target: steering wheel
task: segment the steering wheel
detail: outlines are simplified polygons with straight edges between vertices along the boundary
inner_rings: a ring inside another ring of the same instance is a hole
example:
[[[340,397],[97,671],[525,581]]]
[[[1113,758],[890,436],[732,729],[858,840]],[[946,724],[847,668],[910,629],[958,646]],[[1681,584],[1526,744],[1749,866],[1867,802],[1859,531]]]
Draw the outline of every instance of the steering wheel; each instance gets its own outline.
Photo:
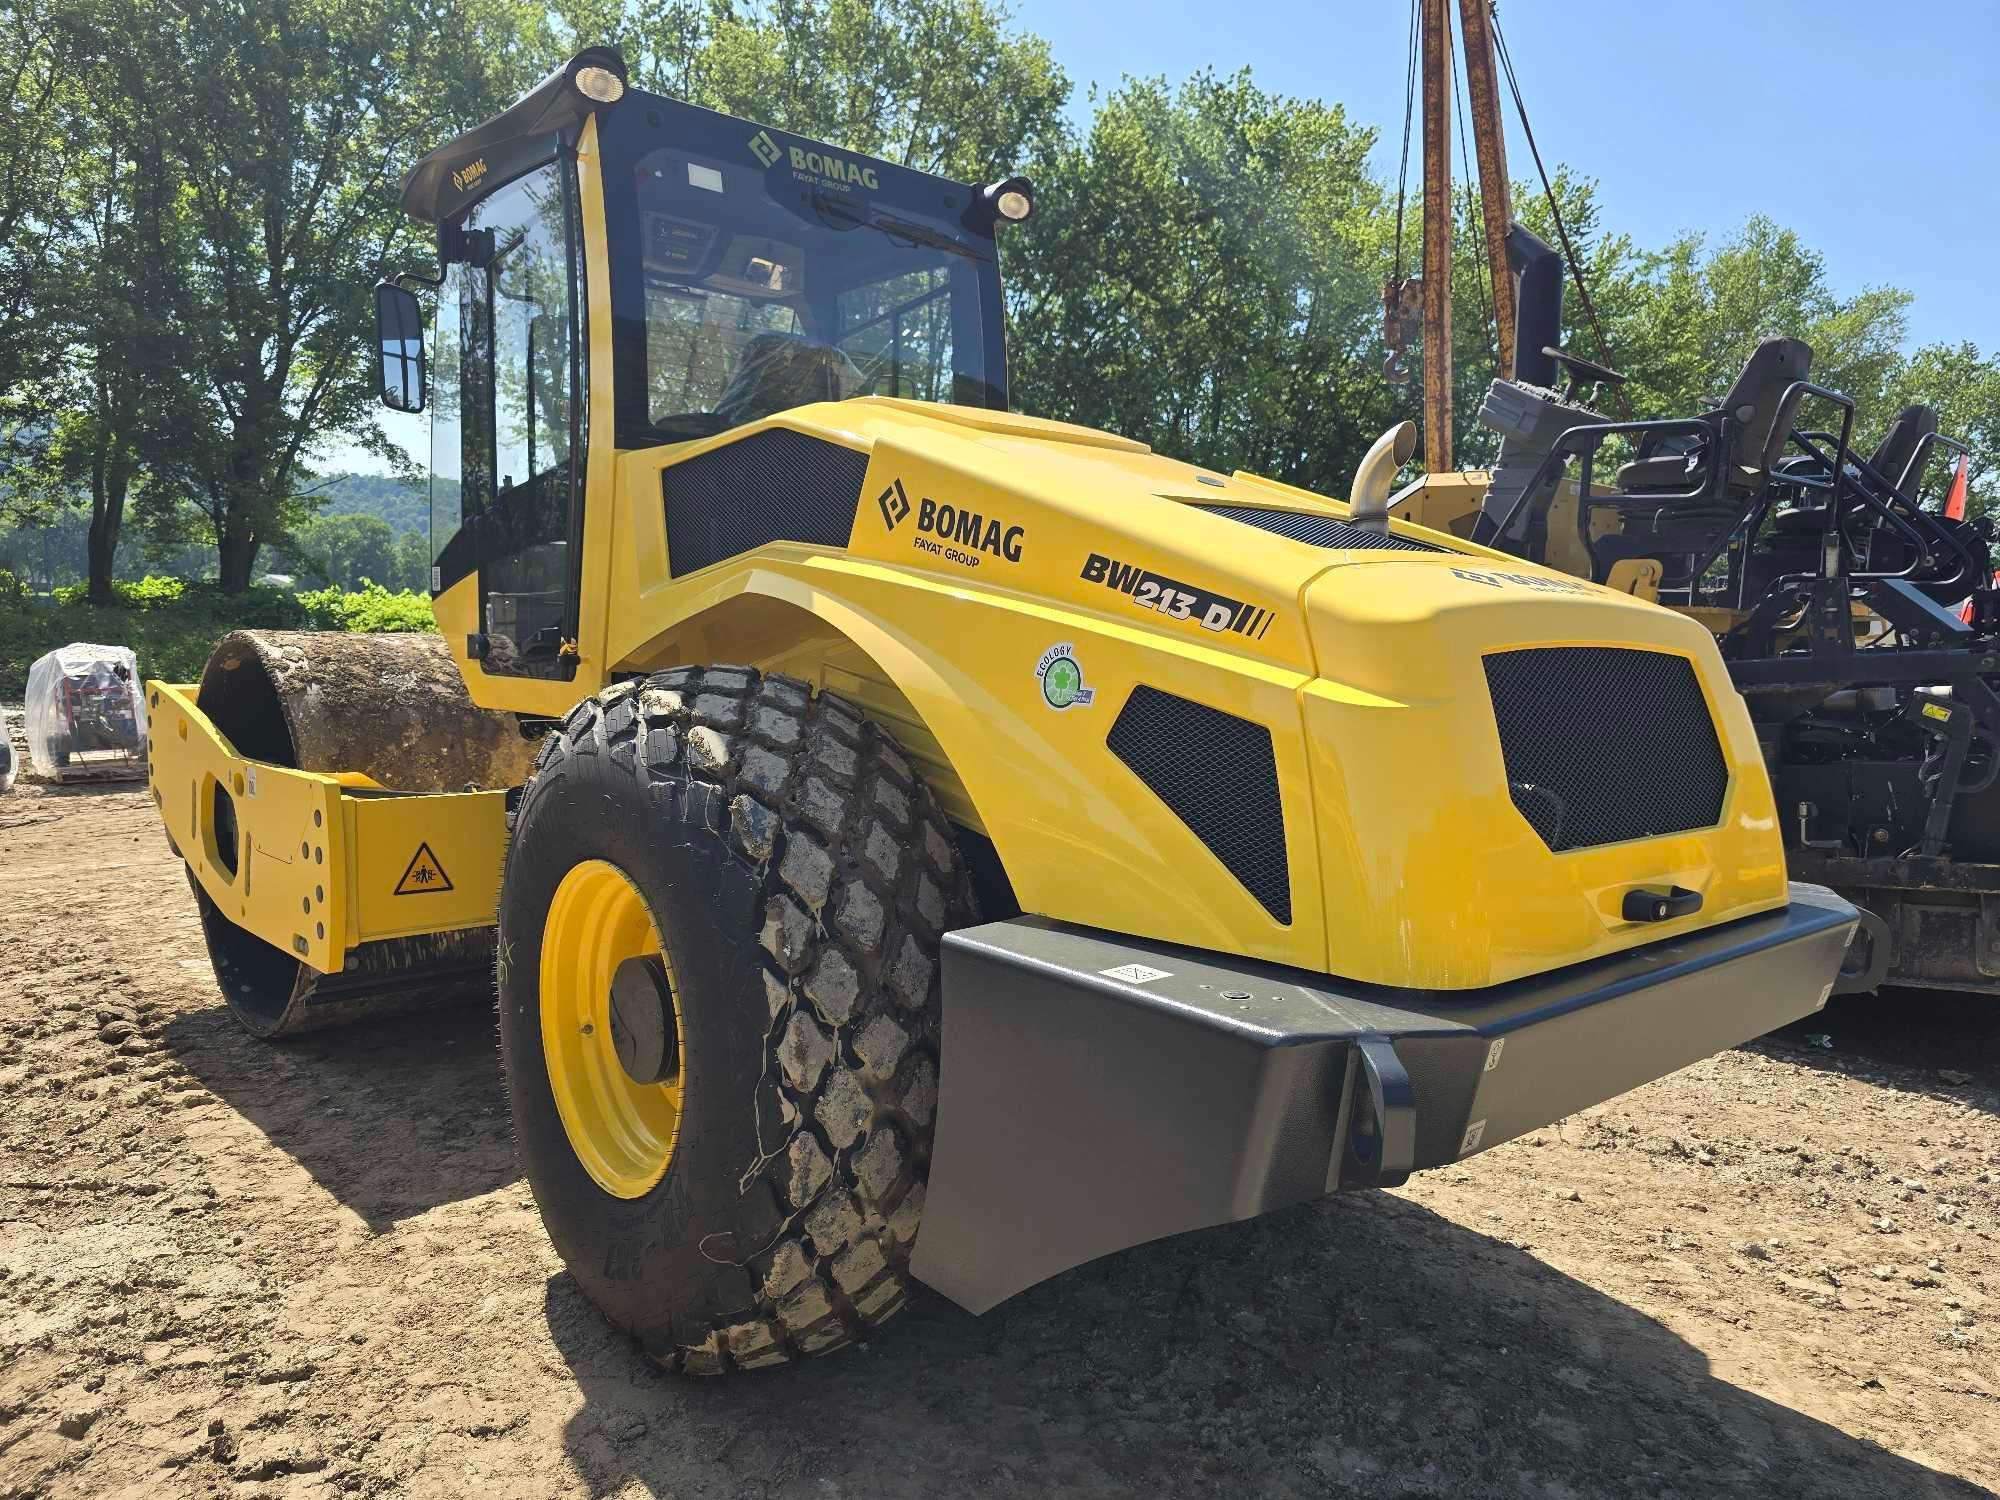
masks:
[[[1568,353],[1556,347],[1544,346],[1541,352],[1554,360],[1568,372],[1573,382],[1579,386],[1587,384],[1622,384],[1628,379],[1626,375],[1594,362]]]

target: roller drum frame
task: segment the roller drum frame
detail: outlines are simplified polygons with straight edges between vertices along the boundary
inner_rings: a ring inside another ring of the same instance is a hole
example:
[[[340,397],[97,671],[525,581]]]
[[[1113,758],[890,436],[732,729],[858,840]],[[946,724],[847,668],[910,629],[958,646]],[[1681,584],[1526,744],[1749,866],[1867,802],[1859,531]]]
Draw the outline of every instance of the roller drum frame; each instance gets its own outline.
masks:
[[[364,776],[386,795],[516,786],[531,773],[535,746],[522,736],[516,716],[474,706],[443,639],[433,635],[239,631],[220,640],[204,669],[197,702],[240,753],[253,759],[319,773]],[[231,1012],[252,1033],[269,1039],[420,1009],[491,998],[495,940],[490,927],[365,942],[351,949],[340,971],[327,975],[233,923],[193,881],[212,965]]]

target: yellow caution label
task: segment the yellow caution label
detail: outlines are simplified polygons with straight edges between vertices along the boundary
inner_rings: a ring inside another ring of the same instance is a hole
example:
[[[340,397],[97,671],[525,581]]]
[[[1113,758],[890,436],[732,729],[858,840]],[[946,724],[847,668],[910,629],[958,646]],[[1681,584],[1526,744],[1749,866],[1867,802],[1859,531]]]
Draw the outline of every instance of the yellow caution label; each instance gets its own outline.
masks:
[[[1925,703],[1921,709],[1923,715],[1934,720],[1948,722],[1951,716],[1950,709],[1946,706],[1935,703]]]
[[[451,891],[454,886],[427,842],[421,842],[395,888],[394,894],[398,896]]]

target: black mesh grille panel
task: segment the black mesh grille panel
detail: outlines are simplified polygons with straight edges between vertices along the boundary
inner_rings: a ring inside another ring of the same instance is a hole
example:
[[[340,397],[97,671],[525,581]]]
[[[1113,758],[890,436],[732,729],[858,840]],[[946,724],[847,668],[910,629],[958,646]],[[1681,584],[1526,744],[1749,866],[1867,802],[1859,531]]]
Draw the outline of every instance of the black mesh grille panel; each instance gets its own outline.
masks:
[[[1283,817],[1271,734],[1265,726],[1141,684],[1123,706],[1108,736],[1108,748],[1171,809],[1278,922],[1290,924],[1291,903]]]
[[[1396,550],[1446,554],[1452,549],[1400,535],[1356,526],[1336,518],[1306,513],[1222,505],[1199,505],[1194,508],[1316,546],[1363,550]]]
[[[769,429],[666,468],[662,474],[670,568],[676,578],[773,541],[783,540],[837,547],[848,546],[868,462],[867,454],[785,429]]]
[[[1513,803],[1554,852],[1713,826],[1721,816],[1729,774],[1708,707],[1690,661],[1677,655],[1633,649],[1598,647],[1550,647],[1490,653],[1484,663]]]

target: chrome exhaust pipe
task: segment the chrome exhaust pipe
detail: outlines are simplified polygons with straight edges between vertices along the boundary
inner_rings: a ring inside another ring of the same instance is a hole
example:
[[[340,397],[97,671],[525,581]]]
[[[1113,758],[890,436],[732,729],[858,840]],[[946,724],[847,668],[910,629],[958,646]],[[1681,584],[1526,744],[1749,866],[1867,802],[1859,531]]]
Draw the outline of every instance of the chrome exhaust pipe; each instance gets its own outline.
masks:
[[[1350,494],[1350,520],[1353,524],[1381,531],[1387,531],[1388,502],[1397,473],[1415,452],[1419,430],[1414,422],[1406,420],[1384,432],[1371,447],[1357,468]]]

